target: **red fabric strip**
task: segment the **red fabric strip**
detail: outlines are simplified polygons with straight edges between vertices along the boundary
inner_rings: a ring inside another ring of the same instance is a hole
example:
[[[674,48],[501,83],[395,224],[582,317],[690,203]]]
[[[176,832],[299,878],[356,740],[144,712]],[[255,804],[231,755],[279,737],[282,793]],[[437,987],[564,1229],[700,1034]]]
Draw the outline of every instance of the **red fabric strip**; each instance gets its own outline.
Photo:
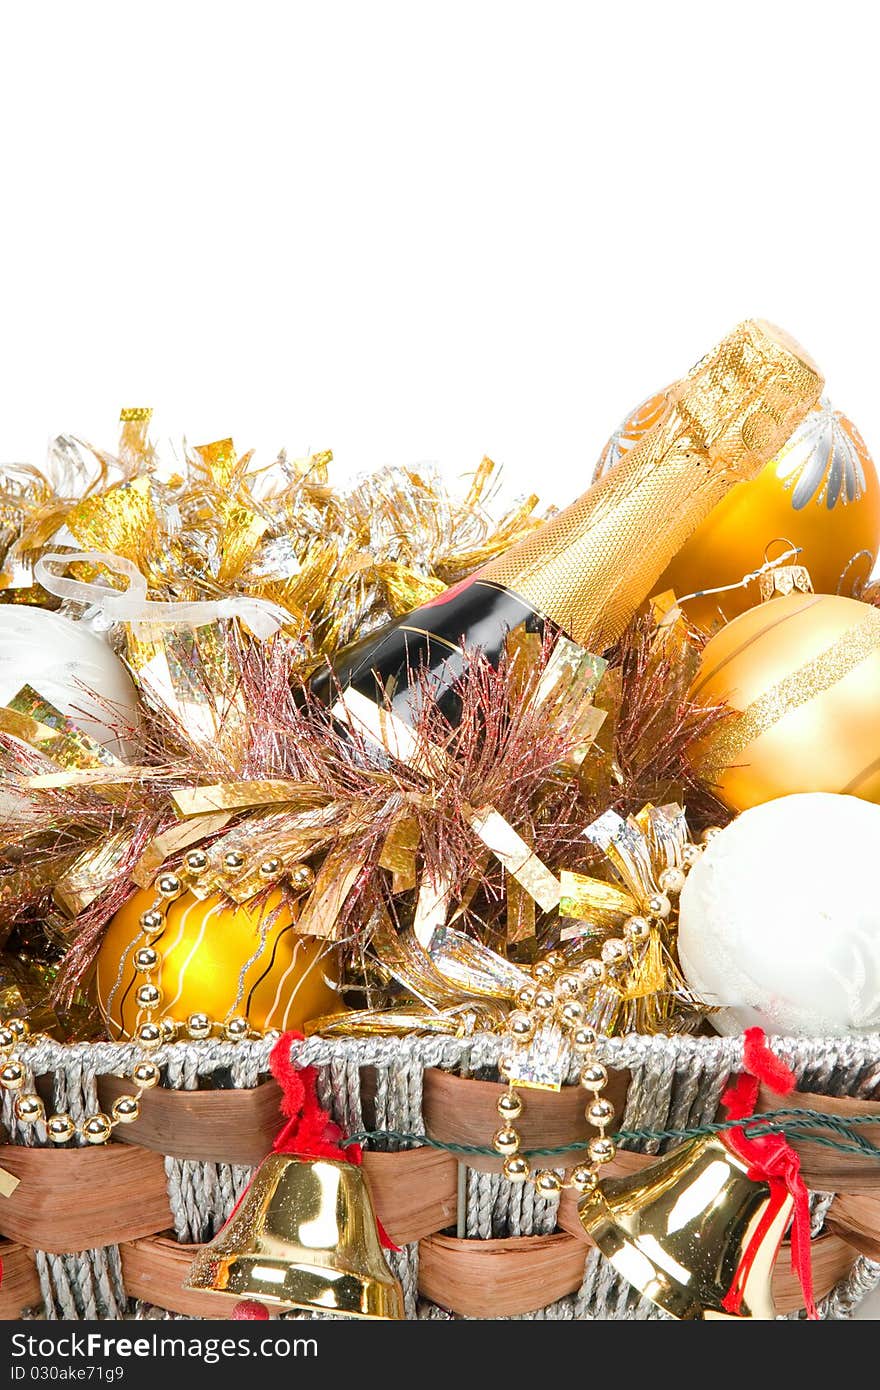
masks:
[[[296,1068],[289,1057],[292,1042],[303,1038],[302,1034],[290,1031],[280,1037],[270,1053],[270,1068],[283,1093],[281,1109],[288,1122],[279,1133],[273,1145],[273,1152],[290,1154],[302,1157],[323,1157],[360,1166],[363,1160],[362,1147],[355,1143],[341,1146],[339,1142],[344,1136],[339,1128],[319,1103],[317,1093],[317,1071],[311,1066]],[[395,1251],[399,1249],[390,1239],[377,1218],[377,1226],[382,1247]]]
[[[725,1133],[725,1141],[748,1166],[750,1179],[767,1182],[770,1189],[771,1203],[761,1227],[754,1235],[751,1245],[757,1247],[773,1220],[786,1193],[791,1195],[794,1205],[790,1238],[791,1264],[803,1291],[807,1314],[810,1319],[818,1318],[813,1289],[810,1236],[809,1195],[801,1176],[799,1157],[783,1135],[773,1134],[751,1139],[740,1128]],[[779,1094],[789,1094],[795,1088],[795,1077],[788,1067],[769,1049],[763,1029],[753,1028],[746,1031],[744,1046],[744,1072],[725,1092],[721,1099],[731,1120],[747,1119],[755,1113],[761,1083]],[[742,1290],[735,1285],[724,1302],[728,1312],[738,1311],[742,1301]]]

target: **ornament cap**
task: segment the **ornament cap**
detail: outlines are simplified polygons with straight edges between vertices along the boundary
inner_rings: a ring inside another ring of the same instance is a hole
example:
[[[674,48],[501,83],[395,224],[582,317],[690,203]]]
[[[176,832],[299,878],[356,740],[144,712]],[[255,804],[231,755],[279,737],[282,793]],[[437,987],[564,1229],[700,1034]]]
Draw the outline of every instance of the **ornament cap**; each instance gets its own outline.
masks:
[[[783,596],[793,593],[809,594],[814,592],[811,576],[806,566],[797,564],[776,567],[765,571],[759,576],[760,601],[767,602],[778,596]]]

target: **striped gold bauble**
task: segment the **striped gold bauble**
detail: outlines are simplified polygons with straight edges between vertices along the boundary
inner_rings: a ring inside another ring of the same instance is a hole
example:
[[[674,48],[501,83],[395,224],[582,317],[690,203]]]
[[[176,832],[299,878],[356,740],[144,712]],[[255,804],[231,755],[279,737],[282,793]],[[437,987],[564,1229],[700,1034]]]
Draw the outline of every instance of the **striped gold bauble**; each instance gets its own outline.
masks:
[[[301,1028],[306,1019],[338,1010],[338,996],[326,981],[333,976],[335,955],[326,942],[297,933],[295,912],[276,890],[256,904],[233,905],[216,895],[201,898],[186,890],[158,914],[156,933],[145,933],[143,921],[155,907],[156,895],[153,889],[137,891],[112,919],[98,953],[96,979],[98,1001],[112,1037],[131,1037],[146,1019],[169,1019],[185,1025],[187,1019],[204,1017],[210,1026],[232,1019],[245,1021],[252,1032]],[[146,981],[158,991],[155,1003],[146,1008],[138,1002],[138,991]]]
[[[728,806],[738,812],[786,794],[823,791],[849,794],[880,803],[880,609],[840,596],[794,592],[773,598],[736,618],[707,643],[691,695],[702,704],[727,703],[733,711],[694,752],[696,769],[712,783]]]

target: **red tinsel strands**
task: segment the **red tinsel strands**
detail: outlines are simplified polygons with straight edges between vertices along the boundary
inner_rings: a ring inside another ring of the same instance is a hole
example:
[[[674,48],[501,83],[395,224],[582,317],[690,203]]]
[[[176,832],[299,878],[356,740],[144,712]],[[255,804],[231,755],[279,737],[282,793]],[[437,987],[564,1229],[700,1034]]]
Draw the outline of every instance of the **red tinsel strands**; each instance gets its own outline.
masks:
[[[787,1193],[793,1198],[794,1207],[790,1237],[791,1265],[800,1282],[808,1318],[818,1318],[813,1291],[810,1234],[809,1195],[800,1173],[800,1158],[782,1134],[770,1134],[756,1138],[748,1138],[743,1130],[726,1132],[725,1140],[733,1151],[748,1165],[750,1179],[769,1183],[771,1202],[761,1227],[755,1231],[751,1244],[757,1249]],[[745,1032],[743,1072],[721,1097],[730,1120],[747,1119],[754,1115],[761,1083],[778,1094],[786,1095],[795,1089],[795,1077],[788,1067],[769,1049],[763,1029],[755,1027]],[[741,1307],[742,1291],[735,1286],[724,1301],[726,1311],[736,1314]],[[748,1251],[743,1261],[744,1269],[749,1265]]]
[[[283,1093],[281,1108],[288,1121],[273,1143],[273,1152],[291,1154],[301,1157],[321,1157],[361,1166],[363,1159],[362,1147],[356,1143],[341,1146],[342,1132],[320,1105],[317,1095],[317,1074],[315,1068],[308,1066],[297,1069],[290,1057],[291,1043],[302,1040],[302,1034],[290,1030],[281,1036],[270,1053],[270,1068]],[[385,1231],[381,1222],[376,1220],[381,1243],[385,1249],[398,1250]]]

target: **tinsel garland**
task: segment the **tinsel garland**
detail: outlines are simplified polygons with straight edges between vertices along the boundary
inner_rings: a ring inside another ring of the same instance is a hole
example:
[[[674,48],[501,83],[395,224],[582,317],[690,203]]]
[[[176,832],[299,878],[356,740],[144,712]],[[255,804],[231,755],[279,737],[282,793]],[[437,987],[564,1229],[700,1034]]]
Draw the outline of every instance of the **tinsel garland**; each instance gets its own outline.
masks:
[[[231,618],[200,630],[175,678],[157,687],[134,632],[114,636],[140,688],[144,717],[137,768],[81,769],[63,777],[38,748],[0,734],[0,773],[13,792],[0,818],[0,899],[13,930],[7,950],[60,972],[55,995],[67,1004],[84,985],[107,923],[136,887],[182,859],[178,827],[203,821],[202,848],[246,844],[251,859],[306,862],[314,873],[306,891],[282,875],[275,886],[253,881],[253,874],[215,875],[211,886],[232,901],[258,900],[277,885],[296,909],[300,931],[325,937],[373,1008],[400,1001],[400,971],[388,967],[387,942],[411,933],[425,885],[443,884],[449,925],[478,943],[522,959],[580,937],[563,906],[546,910],[478,833],[480,808],[490,808],[547,874],[619,885],[619,874],[585,831],[605,812],[635,818],[647,804],[686,803],[692,834],[729,817],[689,765],[688,751],[726,712],[694,705],[686,695],[700,653],[685,625],[643,615],[583,683],[552,680],[555,643],[513,644],[497,669],[474,652],[459,683],[460,722],[452,729],[425,690],[415,736],[426,757],[410,766],[338,725],[308,693],[307,676],[342,644],[437,593],[537,525],[532,497],[493,527],[486,508],[495,468],[484,460],[462,502],[425,473],[387,469],[344,493],[328,486],[329,454],[263,468],[225,442],[185,452],[178,470],[161,462],[147,438],[145,412],[125,412],[120,448],[114,457],[66,439],[55,442],[49,477],[22,471],[0,493],[5,599],[54,604],[36,585],[33,564],[45,550],[105,548],[134,562],[147,579],[151,599],[192,600],[251,594],[285,604],[294,621],[262,645]],[[650,990],[668,999],[653,1015],[654,1026],[672,1026],[678,978],[654,971]],[[116,584],[113,574],[81,563],[73,571],[100,584]]]

